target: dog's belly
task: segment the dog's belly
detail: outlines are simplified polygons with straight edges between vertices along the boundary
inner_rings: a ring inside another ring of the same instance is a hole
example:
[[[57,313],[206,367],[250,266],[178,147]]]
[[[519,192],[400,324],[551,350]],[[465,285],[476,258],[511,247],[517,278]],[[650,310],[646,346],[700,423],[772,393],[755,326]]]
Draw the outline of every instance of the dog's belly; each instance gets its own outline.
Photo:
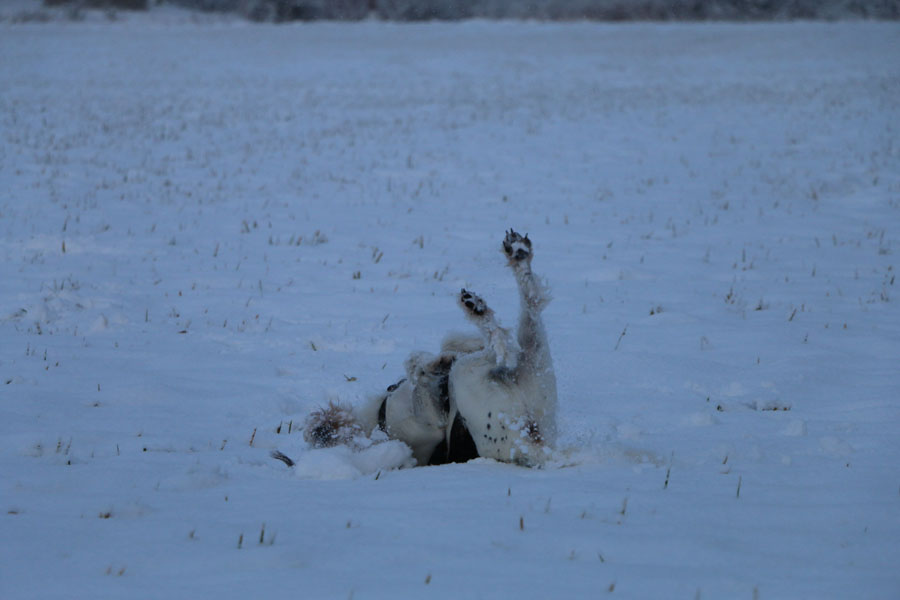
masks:
[[[506,462],[531,465],[541,462],[546,452],[535,413],[535,404],[539,402],[539,387],[532,378],[517,378],[505,377],[498,371],[492,356],[474,355],[461,358],[454,364],[449,381],[451,421],[459,414],[468,430],[480,456]]]

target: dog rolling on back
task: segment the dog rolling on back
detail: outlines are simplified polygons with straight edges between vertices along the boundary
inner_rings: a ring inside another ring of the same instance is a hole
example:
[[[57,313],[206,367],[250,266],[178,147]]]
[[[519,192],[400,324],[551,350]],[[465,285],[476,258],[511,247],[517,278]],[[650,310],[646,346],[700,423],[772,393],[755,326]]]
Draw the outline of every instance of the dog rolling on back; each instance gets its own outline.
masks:
[[[531,270],[532,241],[510,229],[503,240],[502,249],[517,282],[520,300],[520,316],[515,337],[497,322],[493,312],[481,297],[463,288],[459,295],[459,304],[468,318],[479,329],[479,336],[449,336],[442,344],[440,353],[414,352],[405,363],[406,377],[360,407],[350,408],[333,404],[310,415],[304,428],[304,437],[314,448],[342,444],[352,445],[355,436],[380,430],[390,438],[402,441],[410,447],[418,465],[428,465],[461,462],[480,457],[529,466],[539,465],[546,459],[556,437],[556,382],[546,332],[540,315],[551,299],[545,286]]]

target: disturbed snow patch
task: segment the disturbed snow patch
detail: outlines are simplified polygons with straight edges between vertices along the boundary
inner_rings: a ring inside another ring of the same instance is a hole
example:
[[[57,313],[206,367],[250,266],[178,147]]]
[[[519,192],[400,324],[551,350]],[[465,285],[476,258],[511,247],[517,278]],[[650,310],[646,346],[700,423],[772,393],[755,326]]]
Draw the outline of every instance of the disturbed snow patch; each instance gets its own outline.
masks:
[[[354,437],[352,445],[340,445],[324,448],[311,448],[297,453],[291,457],[294,462],[293,469],[296,476],[303,479],[331,480],[352,479],[382,471],[412,467],[417,464],[408,445],[396,440],[390,440],[379,430],[371,438],[360,436]]]
[[[286,456],[277,452],[272,457],[282,460],[287,457],[292,461],[291,469],[296,476],[302,479],[325,480],[341,480],[354,479],[384,471],[416,467],[417,463],[409,446],[398,440],[389,439],[382,431],[376,430],[369,438],[362,434],[354,436],[348,442],[325,448],[316,448],[305,443],[289,450]],[[598,462],[595,452],[588,448],[576,445],[547,450],[546,460],[540,468],[550,469],[570,467],[584,463]],[[471,460],[465,464],[503,463],[492,459],[479,457]]]

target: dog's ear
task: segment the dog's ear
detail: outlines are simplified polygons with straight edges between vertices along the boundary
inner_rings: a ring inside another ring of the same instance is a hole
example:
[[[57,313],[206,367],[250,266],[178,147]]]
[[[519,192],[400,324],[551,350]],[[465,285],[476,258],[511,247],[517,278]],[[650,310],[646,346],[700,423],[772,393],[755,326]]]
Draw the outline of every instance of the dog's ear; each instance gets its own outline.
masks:
[[[435,359],[434,355],[428,352],[422,351],[418,351],[410,354],[404,364],[407,376],[411,384],[416,385],[420,375],[424,374],[424,369],[427,364]]]
[[[431,362],[427,367],[429,372],[434,375],[444,375],[448,374],[456,358],[454,354],[450,353],[442,353],[438,358]]]

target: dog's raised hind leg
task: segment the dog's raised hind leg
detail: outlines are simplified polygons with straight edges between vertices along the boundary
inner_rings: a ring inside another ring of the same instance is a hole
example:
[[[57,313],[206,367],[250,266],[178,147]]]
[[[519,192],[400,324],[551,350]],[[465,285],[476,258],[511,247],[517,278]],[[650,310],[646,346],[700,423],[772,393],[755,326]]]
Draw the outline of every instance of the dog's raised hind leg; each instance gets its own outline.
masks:
[[[545,284],[532,272],[531,263],[533,256],[532,244],[527,235],[523,236],[511,229],[506,234],[502,247],[518,284],[520,299],[520,314],[517,335],[517,339],[520,350],[517,358],[516,379],[525,388],[532,390],[528,395],[529,408],[535,419],[535,435],[543,440],[552,444],[556,434],[555,416],[557,401],[556,382],[548,340],[541,314],[551,299]]]
[[[546,333],[541,316],[541,313],[551,299],[546,287],[531,270],[531,263],[533,256],[532,244],[527,235],[523,236],[511,229],[506,234],[502,248],[517,281],[520,298],[520,313],[517,337],[521,351],[518,362],[521,368],[527,368],[537,372],[548,368],[552,370],[552,365]]]

